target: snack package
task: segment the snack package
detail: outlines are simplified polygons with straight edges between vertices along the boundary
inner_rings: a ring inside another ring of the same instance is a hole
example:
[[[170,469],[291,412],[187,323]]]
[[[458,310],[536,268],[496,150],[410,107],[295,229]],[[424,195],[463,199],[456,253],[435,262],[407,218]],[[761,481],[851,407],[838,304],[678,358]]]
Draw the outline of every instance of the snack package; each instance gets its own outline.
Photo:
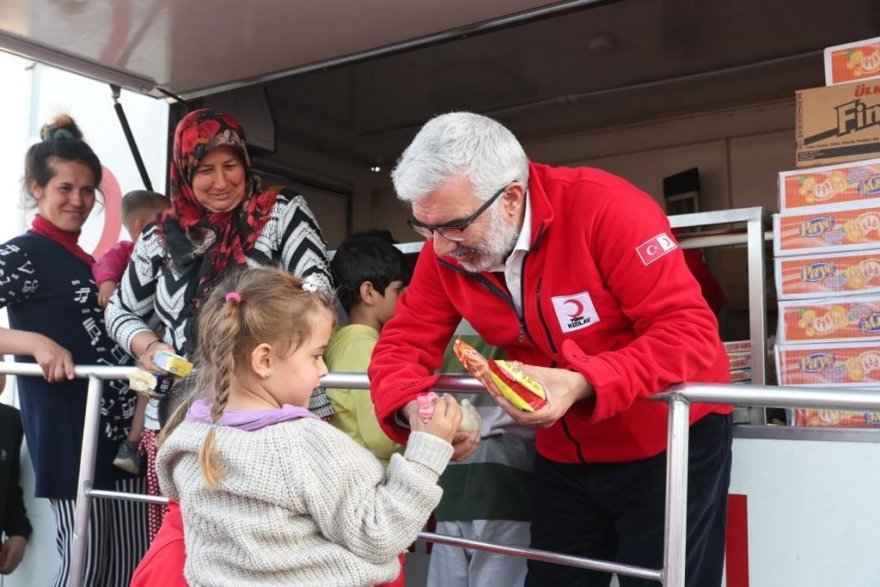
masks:
[[[192,372],[193,366],[189,361],[182,357],[168,351],[157,351],[153,358],[154,363],[164,371],[160,373],[153,373],[139,369],[128,375],[130,389],[141,395],[149,397],[158,397],[167,393],[172,389],[177,380],[188,375]]]
[[[880,251],[874,250],[832,255],[780,258],[775,259],[775,272],[777,292],[780,300],[822,297],[829,294],[868,294],[880,292]]]
[[[152,398],[161,396],[169,392],[178,379],[177,377],[170,374],[155,374],[141,369],[137,369],[128,375],[129,386],[131,390],[140,395]]]
[[[156,352],[153,358],[153,362],[162,369],[178,377],[184,377],[190,374],[194,365],[184,358],[168,351],[161,350]]]
[[[780,385],[793,385],[851,387],[880,384],[880,342],[872,343],[851,343],[845,344],[835,343],[806,345],[776,346],[777,371]]]
[[[779,208],[781,213],[796,213],[801,209],[830,204],[857,207],[866,202],[876,202],[880,194],[880,159],[869,160],[801,170],[781,172],[779,176]]]
[[[824,50],[825,82],[827,86],[870,79],[880,77],[880,38],[873,38],[829,47]]]
[[[848,209],[838,209],[832,206],[814,208],[812,213],[793,215],[773,214],[774,228],[774,252],[777,257],[812,254],[822,254],[840,251],[860,250],[880,247],[880,208],[876,207]]]
[[[871,428],[880,426],[880,414],[868,412],[856,412],[836,410],[794,409],[793,414],[792,425],[802,427],[832,427],[855,428]]]
[[[782,345],[827,342],[841,342],[874,341],[880,340],[880,295],[875,294],[871,296],[838,297],[812,300],[783,301],[779,303],[779,326],[777,330],[777,343]]]
[[[524,373],[515,362],[487,359],[470,345],[458,338],[453,346],[454,352],[468,373],[480,381],[493,396],[502,396],[518,408],[525,411],[537,411],[547,404],[545,389],[539,383]]]

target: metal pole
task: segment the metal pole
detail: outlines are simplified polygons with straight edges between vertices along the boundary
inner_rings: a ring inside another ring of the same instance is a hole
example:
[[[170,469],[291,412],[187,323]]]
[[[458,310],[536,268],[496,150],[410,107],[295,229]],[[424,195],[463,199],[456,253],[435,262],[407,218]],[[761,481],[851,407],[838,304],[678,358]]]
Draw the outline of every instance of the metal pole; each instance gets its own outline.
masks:
[[[666,499],[665,514],[665,536],[663,574],[664,578],[662,582],[665,587],[684,587],[685,582],[687,520],[688,461],[689,441],[689,402],[681,396],[674,394],[669,397]]]
[[[611,574],[615,573],[627,576],[655,581],[662,581],[662,571],[638,566],[587,558],[535,549],[502,545],[430,532],[420,532],[418,536],[419,540],[440,544],[455,546],[534,560],[561,564],[577,568],[595,570]]]
[[[68,587],[82,587],[84,579],[85,563],[89,537],[88,533],[91,504],[91,500],[87,493],[92,486],[100,421],[100,404],[103,388],[103,381],[95,375],[89,375],[89,382],[83,429],[83,435],[74,519],[74,531],[72,545],[71,563],[68,578]]]

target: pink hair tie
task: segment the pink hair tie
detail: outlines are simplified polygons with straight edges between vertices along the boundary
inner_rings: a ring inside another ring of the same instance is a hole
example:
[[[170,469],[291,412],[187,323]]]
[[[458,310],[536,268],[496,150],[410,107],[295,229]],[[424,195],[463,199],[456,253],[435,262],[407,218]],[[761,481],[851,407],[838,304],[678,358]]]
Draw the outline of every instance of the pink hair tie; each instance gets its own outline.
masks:
[[[233,291],[226,294],[225,299],[225,301],[230,302],[228,301],[233,301],[237,304],[241,304],[241,297],[238,293]]]

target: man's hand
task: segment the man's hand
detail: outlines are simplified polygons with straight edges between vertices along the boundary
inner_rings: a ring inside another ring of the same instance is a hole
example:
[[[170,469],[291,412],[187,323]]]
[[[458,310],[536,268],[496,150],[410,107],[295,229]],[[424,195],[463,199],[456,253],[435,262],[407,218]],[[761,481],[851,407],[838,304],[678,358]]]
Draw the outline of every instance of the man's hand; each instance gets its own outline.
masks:
[[[20,536],[10,536],[0,547],[0,575],[7,575],[13,573],[23,558],[27,543],[24,537]]]
[[[518,423],[532,426],[547,427],[551,426],[561,419],[568,410],[575,402],[594,397],[594,391],[591,385],[580,373],[564,369],[539,367],[525,364],[520,364],[522,371],[543,385],[546,393],[547,405],[539,410],[531,412],[521,410],[501,396],[494,397],[499,406]]]
[[[478,448],[480,441],[480,434],[478,430],[471,432],[457,432],[452,440],[453,452],[452,461],[459,462],[463,461],[470,457]]]

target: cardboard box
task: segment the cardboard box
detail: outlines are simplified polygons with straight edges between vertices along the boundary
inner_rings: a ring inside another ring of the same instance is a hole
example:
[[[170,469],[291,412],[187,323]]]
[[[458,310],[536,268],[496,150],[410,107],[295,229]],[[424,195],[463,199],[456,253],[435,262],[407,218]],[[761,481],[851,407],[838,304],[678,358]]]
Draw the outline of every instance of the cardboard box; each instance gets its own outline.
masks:
[[[734,353],[728,354],[729,364],[729,370],[732,371],[740,369],[751,369],[751,355],[748,353]]]
[[[826,86],[870,79],[880,76],[880,38],[875,38],[829,47],[824,50],[825,75]]]
[[[747,368],[745,369],[738,369],[730,371],[731,383],[742,383],[751,382],[752,377],[751,374],[751,368]]]
[[[779,326],[777,330],[777,342],[781,345],[808,344],[837,342],[880,341],[880,295],[868,296],[840,297],[815,300],[800,300],[779,302]]]
[[[749,340],[742,340],[740,341],[733,341],[723,342],[725,349],[728,354],[741,353],[745,353],[747,354],[751,352],[751,344]]]
[[[796,213],[805,212],[804,208],[830,204],[846,207],[859,207],[863,203],[870,205],[880,205],[880,158],[853,163],[846,163],[803,170],[780,172],[778,181],[779,193],[779,210],[784,214],[788,212]]]
[[[784,300],[826,297],[830,295],[846,295],[880,293],[880,250],[869,250],[849,253],[780,258],[775,259],[775,274],[777,295],[780,300]]]
[[[796,167],[807,167],[867,159],[880,156],[880,79],[861,82],[796,91]]]
[[[854,412],[834,410],[795,409],[793,425],[803,427],[831,427],[854,428],[870,428],[880,426],[880,414],[867,412]]]
[[[779,385],[829,386],[852,387],[871,385],[880,382],[880,340],[873,343],[824,344],[776,346],[776,361]]]
[[[811,254],[819,254],[876,248],[880,247],[880,207],[841,209],[834,205],[814,207],[810,213],[793,215],[777,214],[773,216],[774,232],[774,249],[776,257]]]

